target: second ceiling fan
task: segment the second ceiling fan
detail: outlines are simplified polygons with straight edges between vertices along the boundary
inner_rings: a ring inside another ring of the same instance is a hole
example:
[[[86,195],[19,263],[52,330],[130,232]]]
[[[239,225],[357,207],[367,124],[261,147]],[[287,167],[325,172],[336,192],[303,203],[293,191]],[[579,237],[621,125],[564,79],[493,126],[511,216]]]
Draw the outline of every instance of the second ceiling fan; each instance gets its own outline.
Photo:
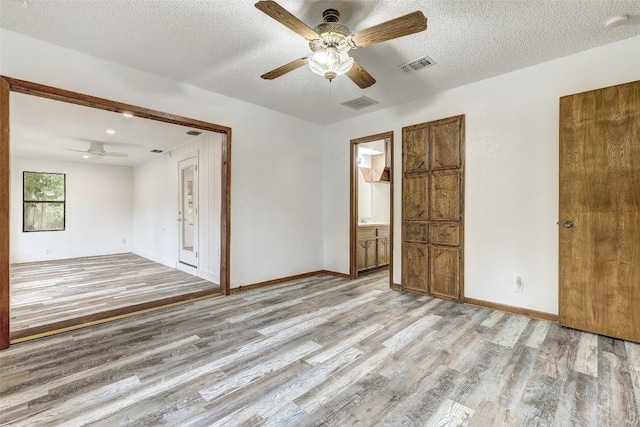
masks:
[[[323,22],[312,29],[274,1],[264,0],[254,4],[258,9],[289,28],[309,41],[309,46],[313,53],[311,56],[300,58],[262,75],[263,79],[272,80],[300,67],[308,64],[314,72],[330,80],[341,74],[345,74],[357,85],[363,89],[375,84],[376,80],[348,54],[349,50],[366,46],[423,31],[427,28],[427,20],[421,11],[417,11],[363,30],[353,34],[348,27],[338,22],[340,13],[334,9],[326,9],[323,14]]]

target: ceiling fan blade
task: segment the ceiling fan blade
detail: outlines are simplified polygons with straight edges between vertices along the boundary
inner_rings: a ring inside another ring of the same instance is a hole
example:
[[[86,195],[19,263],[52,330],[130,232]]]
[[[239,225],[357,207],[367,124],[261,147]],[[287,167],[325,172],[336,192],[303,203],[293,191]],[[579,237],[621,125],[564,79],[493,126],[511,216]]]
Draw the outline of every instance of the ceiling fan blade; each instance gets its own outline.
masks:
[[[318,34],[300,20],[274,1],[268,0],[263,0],[255,4],[255,7],[308,40],[313,40],[318,39]]]
[[[307,64],[309,57],[297,59],[287,64],[266,73],[261,76],[262,79],[272,80]]]
[[[112,152],[104,152],[103,154],[104,156],[119,157],[128,157],[128,154],[124,153]]]
[[[362,47],[423,31],[427,28],[427,19],[420,10],[374,26],[356,33],[352,38],[352,42],[358,47]]]
[[[86,150],[82,150],[68,149],[64,149],[67,151],[78,152],[83,153],[87,153],[87,151]]]
[[[362,89],[368,88],[369,87],[376,83],[376,80],[361,66],[355,61],[349,71],[346,72],[346,75],[357,85]]]

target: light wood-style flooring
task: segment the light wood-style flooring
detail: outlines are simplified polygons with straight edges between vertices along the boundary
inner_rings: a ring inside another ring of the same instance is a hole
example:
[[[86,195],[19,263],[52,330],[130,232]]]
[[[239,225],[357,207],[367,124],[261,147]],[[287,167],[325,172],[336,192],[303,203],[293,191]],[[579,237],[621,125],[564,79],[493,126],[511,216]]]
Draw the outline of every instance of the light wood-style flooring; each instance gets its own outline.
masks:
[[[70,319],[81,318],[99,313],[194,292],[210,290],[219,290],[219,286],[205,280],[168,267],[131,253],[17,264],[11,265],[10,280],[10,311],[11,315],[10,324],[12,332],[33,328]]]
[[[355,281],[319,276],[239,294],[194,302],[20,344],[0,352],[0,424],[15,426],[124,426],[254,426],[611,426],[640,425],[640,345],[564,328],[553,323],[487,309],[389,290],[385,273],[365,275]]]

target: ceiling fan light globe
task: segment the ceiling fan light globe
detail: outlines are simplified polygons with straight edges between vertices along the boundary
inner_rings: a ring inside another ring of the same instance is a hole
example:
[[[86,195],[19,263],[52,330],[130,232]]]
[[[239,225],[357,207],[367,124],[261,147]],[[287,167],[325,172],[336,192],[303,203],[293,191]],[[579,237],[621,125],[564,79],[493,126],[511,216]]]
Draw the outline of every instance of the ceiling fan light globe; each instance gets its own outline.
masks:
[[[323,50],[315,52],[313,56],[309,58],[309,66],[314,73],[321,75],[330,80],[339,75],[346,73],[353,66],[353,59],[345,52],[339,52],[333,48],[328,48]]]

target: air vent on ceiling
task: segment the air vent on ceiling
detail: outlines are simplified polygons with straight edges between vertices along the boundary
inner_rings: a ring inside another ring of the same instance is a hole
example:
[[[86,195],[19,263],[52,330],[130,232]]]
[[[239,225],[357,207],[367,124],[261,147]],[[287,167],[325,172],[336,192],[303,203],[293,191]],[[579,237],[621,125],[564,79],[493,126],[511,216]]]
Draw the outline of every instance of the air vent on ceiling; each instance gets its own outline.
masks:
[[[197,131],[193,130],[191,130],[186,132],[187,135],[196,136],[200,135],[202,132]]]
[[[413,72],[431,66],[435,64],[433,60],[427,56],[424,56],[418,59],[399,66],[401,70],[407,73]]]
[[[379,102],[365,96],[361,96],[361,97],[347,101],[340,104],[344,106],[350,108],[354,110],[358,110],[366,108],[370,106],[378,104]]]
[[[162,153],[163,151],[164,150],[154,149],[149,152],[154,153]]]

